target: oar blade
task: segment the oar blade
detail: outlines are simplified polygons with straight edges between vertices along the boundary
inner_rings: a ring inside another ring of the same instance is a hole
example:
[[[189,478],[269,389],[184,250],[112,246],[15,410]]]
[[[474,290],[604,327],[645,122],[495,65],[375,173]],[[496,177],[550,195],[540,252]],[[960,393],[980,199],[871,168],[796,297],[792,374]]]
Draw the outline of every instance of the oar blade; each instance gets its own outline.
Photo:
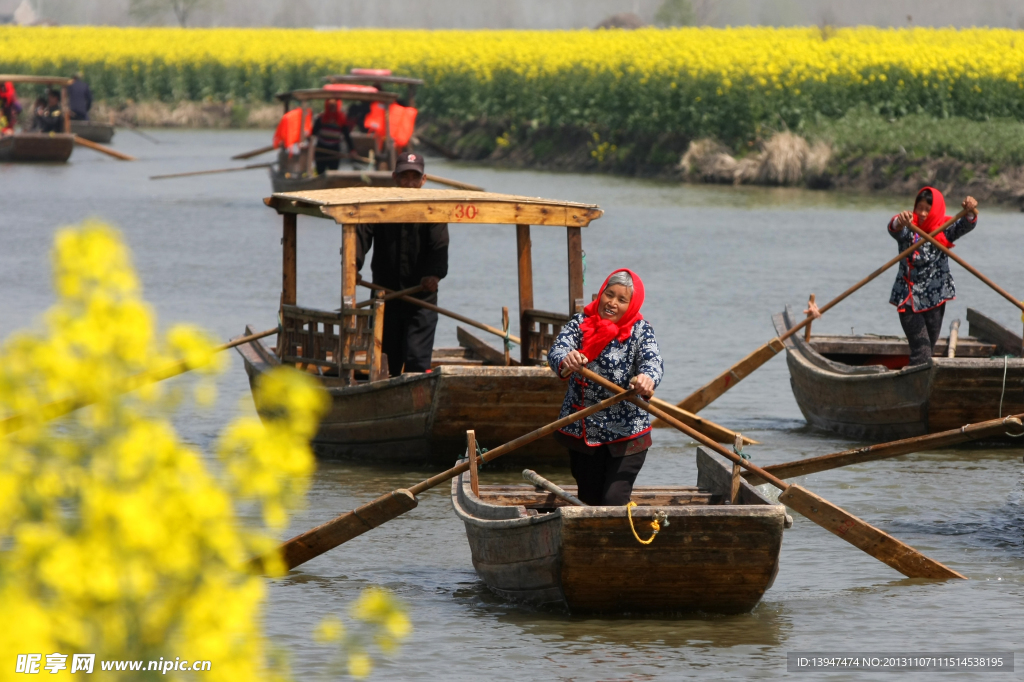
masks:
[[[941,580],[956,579],[967,579],[963,575],[928,557],[911,547],[815,494],[797,485],[790,485],[779,497],[779,501],[827,530],[908,577]]]
[[[285,566],[290,570],[356,537],[393,519],[416,507],[418,503],[414,495],[405,489],[397,489],[319,526],[303,533],[285,542],[280,549]]]

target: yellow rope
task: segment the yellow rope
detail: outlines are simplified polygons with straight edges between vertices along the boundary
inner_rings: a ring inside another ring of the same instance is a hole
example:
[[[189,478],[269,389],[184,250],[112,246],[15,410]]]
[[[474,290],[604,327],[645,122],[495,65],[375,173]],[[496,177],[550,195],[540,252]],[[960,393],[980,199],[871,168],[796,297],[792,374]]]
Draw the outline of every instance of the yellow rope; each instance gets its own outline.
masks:
[[[632,508],[637,506],[636,502],[631,501],[626,505],[627,509],[627,514],[632,532],[637,541],[644,545],[648,545],[652,543],[660,530],[661,526],[657,518],[651,521],[652,534],[650,538],[646,540],[640,538],[635,528],[631,513]]]

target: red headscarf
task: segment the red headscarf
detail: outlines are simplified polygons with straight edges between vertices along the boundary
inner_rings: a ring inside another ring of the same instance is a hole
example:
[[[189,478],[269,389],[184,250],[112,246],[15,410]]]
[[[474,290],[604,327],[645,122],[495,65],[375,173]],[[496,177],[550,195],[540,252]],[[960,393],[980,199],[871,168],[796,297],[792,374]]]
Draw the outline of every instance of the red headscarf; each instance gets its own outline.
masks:
[[[324,107],[324,111],[321,117],[321,124],[333,124],[342,127],[348,125],[348,121],[344,111],[344,105],[342,101],[338,100],[325,100]]]
[[[917,200],[925,190],[930,190],[932,195],[932,207],[923,225],[919,223],[919,219],[915,211],[913,218],[913,224],[925,232],[929,234],[933,232],[940,226],[952,217],[946,215],[946,206],[944,198],[940,191],[932,187],[924,187],[919,191],[915,200],[915,209]],[[937,241],[948,248],[952,248],[953,244],[948,240],[944,233],[941,233],[933,236]]]
[[[617,323],[601,318],[598,312],[600,297],[587,305],[584,309],[585,318],[580,325],[583,337],[581,352],[590,361],[596,360],[613,338],[623,343],[631,335],[634,324],[643,318],[640,312],[645,296],[644,284],[637,274],[630,270],[623,268],[612,272],[604,282],[600,290],[602,294],[608,286],[608,280],[618,272],[627,272],[633,280],[633,293],[628,308]]]

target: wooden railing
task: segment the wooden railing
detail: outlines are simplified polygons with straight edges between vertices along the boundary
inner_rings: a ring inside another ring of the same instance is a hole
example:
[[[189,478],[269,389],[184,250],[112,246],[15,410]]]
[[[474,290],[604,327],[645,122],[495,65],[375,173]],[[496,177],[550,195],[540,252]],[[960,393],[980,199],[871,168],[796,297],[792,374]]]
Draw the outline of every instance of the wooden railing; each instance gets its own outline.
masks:
[[[282,362],[302,367],[314,366],[320,368],[323,374],[333,373],[349,385],[355,382],[355,372],[365,372],[371,382],[387,376],[386,367],[382,368],[382,355],[381,346],[383,327],[384,301],[375,301],[371,308],[345,308],[340,311],[327,311],[282,304],[282,329],[276,351]]]
[[[546,354],[557,336],[570,317],[564,314],[552,312],[529,309],[522,312],[520,333],[524,352],[523,364],[539,365],[546,363]]]

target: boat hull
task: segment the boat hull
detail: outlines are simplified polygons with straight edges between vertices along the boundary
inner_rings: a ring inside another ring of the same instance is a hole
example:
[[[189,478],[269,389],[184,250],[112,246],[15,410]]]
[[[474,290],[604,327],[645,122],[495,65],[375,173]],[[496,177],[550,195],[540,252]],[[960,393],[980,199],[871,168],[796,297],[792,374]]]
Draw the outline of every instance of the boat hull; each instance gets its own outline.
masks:
[[[115,130],[113,125],[96,121],[71,120],[71,132],[89,141],[102,144],[110,143],[114,135]]]
[[[288,177],[281,173],[271,169],[272,188],[274,192],[292,192],[355,187],[394,187],[395,183],[391,171],[328,171],[324,174],[307,177]]]
[[[530,515],[526,506],[490,504],[482,486],[481,498],[473,494],[466,473],[453,482],[452,499],[455,512],[464,522],[475,569],[488,588],[503,598],[539,605],[555,605],[576,613],[634,614],[703,612],[732,614],[750,612],[769,589],[777,572],[786,512],[781,505],[771,503],[744,482],[738,505],[723,505],[720,500],[729,493],[730,471],[703,449],[698,449],[698,486],[694,488],[635,488],[633,498],[641,504],[631,511],[638,534],[649,537],[650,522],[659,511],[668,514],[669,522],[648,546],[638,542],[631,529],[626,507],[583,507],[559,506],[549,513]],[[644,498],[662,502],[655,505],[643,505]],[[533,491],[529,486],[506,486]]]
[[[855,439],[880,442],[943,431],[1003,416],[1024,413],[1024,358],[934,357],[931,364],[891,370],[882,365],[854,366],[831,360],[815,350],[812,344],[795,335],[786,341],[787,361],[794,396],[802,413],[811,426]],[[776,331],[782,333],[796,322],[788,313],[775,316]],[[1009,437],[993,439],[989,442],[1013,442]]]
[[[318,457],[326,459],[354,459],[372,462],[446,465],[466,449],[466,431],[473,428],[482,447],[493,448],[558,419],[566,385],[545,367],[440,366],[427,373],[416,373],[354,386],[342,386],[335,378],[321,378],[331,398],[331,406],[311,444]],[[497,464],[504,466],[543,462],[566,463],[568,458],[566,452],[550,435],[500,459]],[[239,347],[252,388],[261,374],[279,365],[271,349],[257,340]]]
[[[0,162],[45,163],[62,163],[67,162],[73,150],[74,145],[73,136],[68,134],[24,133],[17,133],[9,136],[0,137]]]

